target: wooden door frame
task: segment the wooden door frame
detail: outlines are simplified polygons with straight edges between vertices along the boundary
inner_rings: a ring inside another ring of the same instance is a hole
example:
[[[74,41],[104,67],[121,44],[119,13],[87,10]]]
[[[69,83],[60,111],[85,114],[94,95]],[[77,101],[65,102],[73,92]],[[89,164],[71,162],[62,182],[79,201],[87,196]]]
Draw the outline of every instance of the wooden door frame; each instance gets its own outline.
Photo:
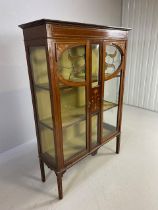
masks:
[[[54,56],[55,61],[54,65],[56,66],[55,68],[56,80],[55,80],[57,87],[56,93],[58,96],[59,97],[58,102],[58,110],[60,119],[60,123],[62,126],[61,112],[61,108],[60,110],[61,105],[60,100],[60,91],[58,85],[58,84],[60,80],[59,76],[57,76],[57,66],[58,56],[59,56],[57,51],[59,48],[56,47],[58,46],[62,46],[60,47],[64,49],[60,49],[62,51],[58,52],[61,54],[63,51],[72,47],[79,46],[85,46],[86,50],[86,79],[84,83],[82,82],[72,82],[67,81],[66,84],[67,85],[79,87],[79,86],[84,87],[85,87],[85,96],[86,102],[85,106],[86,122],[86,150],[82,152],[79,152],[79,154],[75,154],[74,156],[69,159],[64,161],[63,168],[66,168],[82,158],[89,153],[89,113],[89,109],[88,105],[89,99],[89,94],[88,90],[89,90],[88,86],[89,82],[89,41],[85,39],[81,40],[76,40],[64,39],[56,40],[55,38],[54,42],[55,58]],[[63,148],[63,138],[61,135],[60,140]],[[62,134],[62,127],[61,125],[60,131]]]

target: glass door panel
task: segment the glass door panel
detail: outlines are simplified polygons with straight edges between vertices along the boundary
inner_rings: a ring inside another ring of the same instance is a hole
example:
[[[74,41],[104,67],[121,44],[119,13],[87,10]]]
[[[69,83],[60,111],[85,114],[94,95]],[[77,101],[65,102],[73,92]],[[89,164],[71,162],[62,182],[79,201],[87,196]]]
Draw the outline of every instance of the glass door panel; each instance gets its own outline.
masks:
[[[102,135],[103,137],[107,137],[111,135],[112,134],[117,131],[117,121],[118,107],[119,93],[120,77],[116,77],[112,79],[107,81],[104,81],[104,88],[103,105],[103,130]]]
[[[86,54],[86,49],[85,45],[69,47],[69,49],[67,44],[65,48],[60,55],[58,59],[58,78],[60,82],[59,85],[60,96],[61,110],[62,130],[63,134],[63,140],[64,160],[67,161],[77,156],[82,152],[86,151],[87,144],[86,143],[86,91],[85,85],[78,84],[86,81],[86,59],[85,52]],[[64,48],[64,45],[61,46]]]
[[[60,56],[58,62],[58,70],[61,77],[65,80],[67,80],[77,82],[81,82],[85,81],[86,78],[85,77],[86,73],[85,72],[86,69],[85,54],[86,53],[85,46],[76,46],[74,47],[68,48],[64,50],[64,51]]]
[[[30,61],[31,67],[33,74],[34,88],[36,100],[36,107],[38,115],[39,133],[40,137],[42,154],[51,160],[54,165],[55,163],[55,159],[54,138],[53,127],[52,114],[51,105],[50,94],[49,85],[48,74],[47,63],[46,54],[46,50],[44,46],[39,46],[41,47],[30,47],[29,52],[30,50]]]
[[[92,87],[93,87],[97,86],[99,81],[99,44],[92,44],[92,74],[91,72]]]
[[[47,65],[46,54],[45,47],[41,46],[42,47],[30,47],[30,60],[33,73],[34,83],[37,85],[46,85],[44,86],[48,87],[48,78]]]
[[[105,50],[105,78],[107,78],[113,74],[117,71],[119,70],[120,65],[121,67],[122,61],[122,55],[121,50],[117,45],[110,43],[111,44],[107,44]],[[116,72],[118,73],[120,72]]]

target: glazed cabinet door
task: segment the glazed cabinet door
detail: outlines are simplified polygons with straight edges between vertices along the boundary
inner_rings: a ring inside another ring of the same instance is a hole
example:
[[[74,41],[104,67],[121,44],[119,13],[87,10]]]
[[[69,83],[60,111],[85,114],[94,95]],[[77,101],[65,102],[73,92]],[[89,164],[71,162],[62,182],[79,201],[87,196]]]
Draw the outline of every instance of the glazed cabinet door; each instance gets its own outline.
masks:
[[[100,109],[101,111],[101,82],[102,56],[102,42],[98,41],[90,41],[90,60],[89,83],[89,94],[90,92],[89,101],[89,126],[89,131],[90,137],[89,135],[90,143],[90,150],[91,150],[97,146],[99,143],[100,145],[100,128],[101,114]]]
[[[121,116],[122,107],[123,91],[124,70],[124,66],[125,60],[124,62],[125,46],[125,42],[123,41],[117,41],[113,42],[109,41],[105,41],[103,45],[103,72],[102,79],[103,77],[102,86],[102,128],[101,132],[102,136],[102,140],[105,141],[109,139],[112,136],[120,132]]]
[[[64,161],[65,165],[66,165],[83,155],[87,152],[87,116],[86,112],[87,108],[86,98],[87,78],[86,68],[87,58],[86,42],[82,43],[55,43],[56,49],[56,55],[57,65],[56,72],[60,97],[60,105],[61,115],[60,113],[62,124],[62,141],[63,145]]]

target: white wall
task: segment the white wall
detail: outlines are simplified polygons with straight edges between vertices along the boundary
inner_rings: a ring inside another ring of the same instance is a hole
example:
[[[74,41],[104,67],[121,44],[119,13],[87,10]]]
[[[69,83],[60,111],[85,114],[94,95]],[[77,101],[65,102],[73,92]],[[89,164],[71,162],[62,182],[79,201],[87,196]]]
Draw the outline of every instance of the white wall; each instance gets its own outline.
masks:
[[[35,134],[33,117],[31,100],[27,70],[24,48],[22,32],[18,25],[27,22],[43,18],[58,19],[63,20],[84,22],[100,24],[121,26],[121,0],[77,0],[79,1],[71,0],[42,0],[16,0],[12,1],[0,0],[0,153],[32,139],[35,138]]]
[[[130,31],[128,50],[127,69],[125,87],[125,93],[124,102],[128,104],[144,108],[155,111],[158,111],[158,0],[123,0],[123,9],[122,22],[123,26],[129,27],[133,28],[131,32]]]

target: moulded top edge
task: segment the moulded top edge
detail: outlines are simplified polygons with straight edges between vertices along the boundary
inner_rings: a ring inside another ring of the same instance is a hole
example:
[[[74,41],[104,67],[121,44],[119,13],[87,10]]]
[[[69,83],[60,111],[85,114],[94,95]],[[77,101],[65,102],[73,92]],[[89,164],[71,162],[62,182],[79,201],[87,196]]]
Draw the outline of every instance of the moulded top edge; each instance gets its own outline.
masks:
[[[117,27],[111,26],[99,25],[86,23],[74,22],[65,21],[59,20],[43,19],[38,20],[34,21],[19,25],[19,27],[23,29],[32,27],[41,25],[46,24],[53,24],[57,25],[72,26],[85,27],[94,28],[102,29],[117,30],[127,31],[131,30],[131,28]]]

